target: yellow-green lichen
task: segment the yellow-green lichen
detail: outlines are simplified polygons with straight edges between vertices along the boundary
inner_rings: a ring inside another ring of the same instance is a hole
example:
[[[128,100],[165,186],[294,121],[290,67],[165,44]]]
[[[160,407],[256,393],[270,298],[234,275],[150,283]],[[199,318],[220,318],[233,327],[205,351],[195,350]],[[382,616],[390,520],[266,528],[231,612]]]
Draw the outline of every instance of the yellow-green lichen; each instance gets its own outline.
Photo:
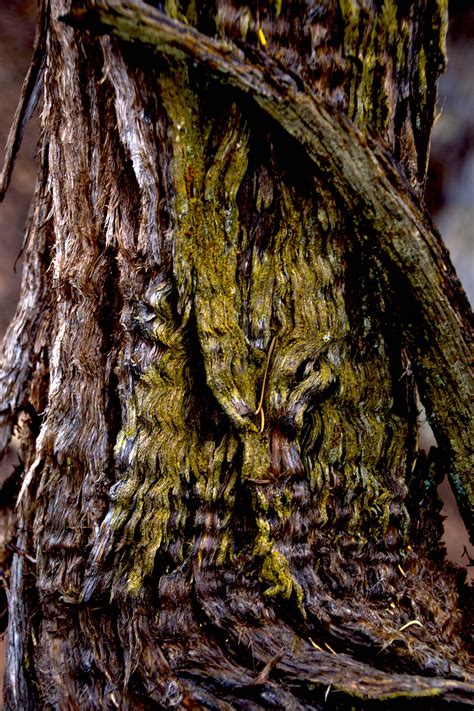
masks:
[[[364,324],[364,338],[375,342],[373,354],[353,352],[350,346],[351,326],[343,285],[348,267],[343,256],[344,224],[333,196],[316,181],[303,196],[283,180],[275,180],[270,169],[275,156],[264,156],[262,168],[255,169],[249,128],[236,104],[229,102],[226,115],[209,126],[205,110],[206,96],[198,98],[185,64],[176,64],[158,79],[171,150],[173,278],[149,286],[146,301],[153,317],[146,317],[147,338],[153,343],[154,355],[136,384],[127,404],[124,426],[117,440],[116,455],[125,471],[114,492],[108,524],[118,545],[117,576],[125,579],[128,592],[139,593],[158,558],[172,547],[175,565],[180,565],[190,551],[201,576],[208,566],[224,565],[238,558],[237,541],[253,552],[266,598],[294,598],[303,612],[303,593],[283,542],[284,525],[298,515],[299,500],[294,494],[293,481],[308,479],[312,508],[321,531],[335,523],[343,511],[346,535],[355,535],[362,525],[368,540],[379,542],[387,530],[400,482],[390,478],[404,476],[399,461],[406,429],[402,422],[393,422],[397,433],[388,445],[386,419],[392,399],[390,374],[382,337],[375,336],[376,320]],[[250,540],[242,541],[238,528],[237,493],[239,485],[246,490]],[[239,192],[252,170],[253,215],[239,214]],[[267,213],[274,216],[264,244],[256,244],[251,221],[265,223]],[[256,410],[262,392],[263,430]],[[213,423],[199,422],[199,412],[209,413]],[[189,496],[193,496],[193,519],[189,520]],[[110,543],[97,545],[100,556]],[[387,472],[377,468],[385,460]]]
[[[285,556],[276,549],[275,545],[271,540],[271,534],[270,525],[264,517],[257,519],[258,534],[255,541],[254,554],[260,557],[262,561],[260,576],[263,583],[271,586],[264,590],[264,595],[269,598],[279,596],[287,601],[294,592],[298,607],[304,615],[303,602],[303,592],[301,587],[290,570],[289,563]]]

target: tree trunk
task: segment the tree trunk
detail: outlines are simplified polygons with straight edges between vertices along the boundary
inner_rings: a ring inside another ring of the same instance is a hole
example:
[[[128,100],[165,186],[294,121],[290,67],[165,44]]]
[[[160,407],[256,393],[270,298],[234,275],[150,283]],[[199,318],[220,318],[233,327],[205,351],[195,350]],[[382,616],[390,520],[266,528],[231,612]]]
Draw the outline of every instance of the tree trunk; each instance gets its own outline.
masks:
[[[401,700],[417,699],[417,708],[474,703],[474,680],[469,671],[468,592],[461,572],[445,562],[436,486],[448,470],[467,526],[473,523],[469,452],[471,426],[469,358],[470,310],[445,251],[421,204],[438,77],[443,68],[447,2],[301,1],[254,4],[166,2],[157,9],[133,0],[42,0],[39,14],[36,51],[9,145],[2,186],[4,193],[23,125],[41,88],[43,95],[38,181],[29,219],[21,303],[5,340],[0,378],[0,445],[5,447],[15,423],[20,422],[22,464],[4,487],[12,508],[18,495],[10,577],[6,709],[214,709],[395,707]],[[424,456],[417,442],[417,385],[426,405],[442,451]]]

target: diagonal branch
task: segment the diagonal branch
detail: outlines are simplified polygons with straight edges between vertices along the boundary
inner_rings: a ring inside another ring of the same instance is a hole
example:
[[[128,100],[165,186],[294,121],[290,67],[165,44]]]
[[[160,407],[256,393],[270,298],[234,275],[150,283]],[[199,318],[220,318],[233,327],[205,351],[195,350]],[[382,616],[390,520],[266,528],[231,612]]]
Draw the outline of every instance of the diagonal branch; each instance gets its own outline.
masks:
[[[472,466],[473,417],[472,408],[473,381],[471,368],[472,314],[466,297],[458,281],[446,250],[426,211],[418,205],[415,196],[390,154],[373,134],[362,135],[347,117],[319,101],[305,84],[261,51],[250,48],[240,49],[230,42],[217,41],[137,0],[98,0],[86,2],[86,9],[75,9],[63,19],[72,25],[100,33],[111,33],[128,42],[136,41],[174,57],[192,59],[221,81],[251,96],[261,108],[303,147],[319,173],[328,177],[353,217],[359,239],[377,241],[370,246],[381,254],[403,300],[407,302],[404,325],[409,332],[411,354],[423,398],[437,439],[450,458],[450,477],[465,523],[474,537],[474,484],[471,476]]]

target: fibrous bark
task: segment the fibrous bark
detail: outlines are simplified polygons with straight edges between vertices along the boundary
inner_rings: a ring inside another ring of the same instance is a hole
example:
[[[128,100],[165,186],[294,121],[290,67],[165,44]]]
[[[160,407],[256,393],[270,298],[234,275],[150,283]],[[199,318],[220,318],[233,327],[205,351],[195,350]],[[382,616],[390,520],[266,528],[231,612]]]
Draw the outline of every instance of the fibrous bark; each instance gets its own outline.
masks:
[[[445,3],[304,2],[269,5],[167,4],[163,13],[139,2],[51,0],[43,5],[44,26],[37,40],[44,54],[42,128],[38,185],[32,206],[22,301],[5,343],[1,385],[5,438],[23,408],[23,461],[18,542],[11,573],[7,708],[321,708],[328,693],[335,707],[362,706],[371,699],[387,708],[401,698],[469,704],[474,699],[460,575],[442,560],[436,486],[443,471],[441,457],[428,459],[417,449],[415,372],[449,466],[466,522],[472,526],[472,485],[469,478],[469,309],[442,245],[419,203],[436,100],[436,81],[444,61]]]

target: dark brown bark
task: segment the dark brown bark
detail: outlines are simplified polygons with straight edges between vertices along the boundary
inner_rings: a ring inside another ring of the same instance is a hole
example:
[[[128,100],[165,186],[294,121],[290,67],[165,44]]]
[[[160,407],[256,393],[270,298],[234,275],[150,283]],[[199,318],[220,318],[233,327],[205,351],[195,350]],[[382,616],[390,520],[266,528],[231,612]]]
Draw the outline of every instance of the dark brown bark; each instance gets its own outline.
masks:
[[[9,642],[6,684],[6,708],[306,708],[395,707],[404,699],[417,699],[417,708],[473,703],[467,594],[461,573],[443,561],[436,485],[447,468],[467,525],[472,526],[472,483],[469,472],[471,312],[442,244],[420,202],[439,74],[444,64],[445,3],[433,0],[417,3],[334,2],[239,6],[228,3],[165,4],[164,13],[136,1],[43,1],[34,73],[25,86],[24,107],[41,80],[43,97],[38,184],[31,211],[22,299],[4,345],[0,382],[1,446],[22,411],[23,477],[15,484],[20,501],[9,592]],[[417,446],[415,379],[429,410],[443,454],[426,458]]]

